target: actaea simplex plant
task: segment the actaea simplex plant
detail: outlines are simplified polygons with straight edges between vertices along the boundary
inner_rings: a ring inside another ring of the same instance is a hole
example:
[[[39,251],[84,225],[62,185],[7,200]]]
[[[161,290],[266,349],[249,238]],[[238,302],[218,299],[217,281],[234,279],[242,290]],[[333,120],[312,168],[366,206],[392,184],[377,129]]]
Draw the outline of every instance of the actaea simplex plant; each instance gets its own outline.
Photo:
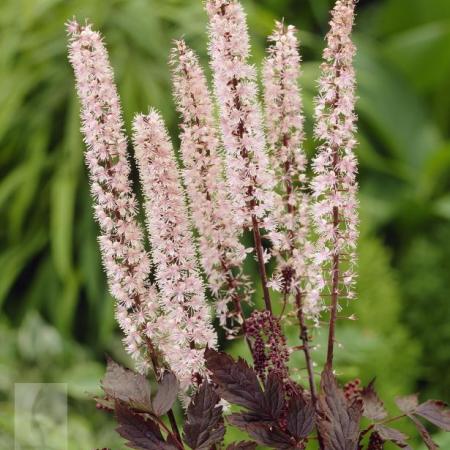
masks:
[[[245,14],[238,0],[206,0],[209,23],[209,48],[214,90],[213,96],[196,54],[182,40],[176,41],[170,58],[174,96],[180,118],[180,168],[161,115],[156,110],[136,115],[133,124],[133,145],[143,193],[150,253],[144,248],[145,231],[137,219],[138,204],[131,184],[127,145],[119,99],[106,49],[100,34],[89,25],[68,22],[69,58],[75,72],[95,215],[100,228],[99,243],[111,293],[116,300],[116,318],[125,336],[124,345],[135,362],[136,373],[110,360],[102,385],[106,397],[97,399],[98,407],[115,413],[119,433],[134,449],[222,449],[226,427],[236,427],[246,432],[251,440],[229,444],[227,449],[252,449],[259,445],[269,448],[338,450],[383,449],[387,441],[408,449],[407,436],[389,425],[402,417],[413,421],[429,450],[437,448],[421,419],[450,431],[450,413],[443,402],[430,400],[420,404],[416,395],[396,399],[400,414],[390,418],[371,383],[363,388],[357,380],[339,388],[333,369],[336,321],[343,302],[354,298],[358,225],[355,93],[354,46],[351,39],[355,0],[337,0],[332,12],[315,103],[315,137],[318,147],[311,164],[312,177],[307,177],[307,159],[303,150],[304,124],[299,79],[301,74],[299,46],[294,27],[276,22],[262,70],[264,108],[260,106],[256,69],[249,61],[250,48]],[[217,350],[217,339],[210,310],[214,310],[228,338],[245,340],[253,360],[251,365]],[[325,322],[328,335],[326,361],[317,384],[312,352],[312,330]],[[257,260],[260,286],[255,286],[242,267],[249,254]],[[288,366],[291,352],[303,351],[306,369],[304,375]],[[298,325],[298,346],[288,347],[284,327],[294,319]],[[178,396],[184,404],[184,426],[178,422],[171,408]],[[263,309],[255,308],[250,301],[257,287],[261,288]],[[241,235],[246,230],[254,236],[252,249],[242,243]],[[159,388],[152,397],[147,374],[155,375]],[[279,316],[272,312],[274,291],[282,303]],[[277,267],[269,277],[266,264],[273,258]],[[210,308],[206,293],[214,300]]]

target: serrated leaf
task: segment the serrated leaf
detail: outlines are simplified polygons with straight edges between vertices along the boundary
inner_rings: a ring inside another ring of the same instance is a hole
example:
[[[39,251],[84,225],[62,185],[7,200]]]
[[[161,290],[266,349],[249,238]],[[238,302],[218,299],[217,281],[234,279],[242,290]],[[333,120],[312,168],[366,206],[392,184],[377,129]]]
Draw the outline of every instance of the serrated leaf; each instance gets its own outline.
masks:
[[[343,392],[339,387],[335,378],[331,371],[325,369],[322,374],[321,383],[322,392],[318,401],[318,412],[317,425],[327,450],[355,450],[358,442],[359,434],[359,424],[362,414],[363,405],[358,400],[348,403]]]
[[[115,407],[115,401],[111,399],[107,398],[102,398],[94,396],[93,398],[96,402],[97,406],[97,408],[99,408],[110,411],[114,411]]]
[[[227,416],[227,420],[235,426],[243,430],[244,430],[248,423],[274,423],[270,420],[266,421],[262,420],[260,415],[256,413],[234,413]]]
[[[295,397],[291,398],[288,405],[287,426],[287,430],[298,440],[306,438],[311,432],[314,426],[315,409],[310,399],[306,400],[302,395],[296,395]]]
[[[272,422],[248,422],[245,418],[245,414],[232,414],[226,418],[229,423],[247,432],[258,444],[280,449],[287,449],[295,447],[295,441],[277,425]]]
[[[418,405],[418,398],[417,394],[411,394],[411,395],[395,398],[395,402],[400,410],[406,414],[413,412]]]
[[[450,431],[450,410],[448,409],[448,405],[444,402],[436,400],[429,400],[419,405],[415,410],[415,414],[419,415],[433,424],[438,427],[446,431]]]
[[[363,415],[368,418],[372,420],[381,420],[387,417],[387,412],[384,407],[384,404],[378,396],[374,388],[374,380],[372,380],[367,387],[363,388],[361,392],[361,395],[363,399],[363,404],[364,408]]]
[[[238,442],[232,443],[227,446],[226,450],[252,450],[256,449],[257,442],[247,441],[240,441]]]
[[[225,431],[222,414],[222,407],[218,405],[220,398],[210,383],[204,381],[190,403],[186,413],[187,417],[184,429],[183,440],[194,450],[204,450],[223,440]]]
[[[172,408],[178,394],[179,388],[179,383],[175,376],[172,372],[165,372],[161,381],[158,385],[158,390],[153,400],[152,405],[154,414],[158,416],[164,415],[168,411]]]
[[[389,441],[394,443],[401,448],[404,448],[408,450],[412,450],[409,446],[406,441],[409,437],[397,430],[383,425],[377,424],[374,429],[380,436],[384,441]]]
[[[135,413],[129,409],[127,405],[117,400],[115,409],[116,413],[116,417],[119,424],[117,431],[123,438],[127,440],[127,446],[134,449],[143,450],[174,450],[177,448],[172,445],[165,442],[158,425],[152,419],[145,419],[140,415]]]
[[[271,415],[274,419],[278,419],[280,416],[285,405],[284,395],[284,391],[282,381],[279,376],[272,372],[268,376],[265,384],[264,395],[266,403],[266,407],[268,411],[270,411]]]
[[[370,435],[367,447],[367,450],[383,450],[384,448],[384,444],[385,442],[376,431],[373,431]],[[359,444],[358,450],[362,450],[362,448],[363,448],[361,444]],[[360,436],[360,441],[362,440],[363,436]]]
[[[254,411],[261,411],[265,409],[265,397],[255,372],[243,359],[239,358],[236,363],[229,355],[208,348],[205,352],[206,366],[211,371],[212,377],[212,381],[218,385],[220,396],[229,402],[237,405],[242,406]]]
[[[417,418],[412,415],[409,417],[415,425],[421,436],[423,441],[429,450],[437,450],[439,447],[433,440],[431,436],[427,430],[424,426]]]
[[[127,403],[134,408],[150,412],[152,409],[150,384],[144,376],[123,367],[108,357],[106,374],[101,383],[103,389],[109,398]]]

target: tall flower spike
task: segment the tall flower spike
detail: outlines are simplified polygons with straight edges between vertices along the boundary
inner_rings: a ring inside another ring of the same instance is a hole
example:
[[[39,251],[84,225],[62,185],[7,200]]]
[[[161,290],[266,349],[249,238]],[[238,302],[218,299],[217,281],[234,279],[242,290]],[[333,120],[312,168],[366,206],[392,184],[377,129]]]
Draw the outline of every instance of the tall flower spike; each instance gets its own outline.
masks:
[[[274,180],[265,151],[265,141],[263,132],[260,108],[257,98],[256,69],[248,63],[249,51],[249,41],[244,10],[237,0],[207,0],[206,7],[209,17],[211,63],[214,74],[214,82],[221,113],[221,124],[226,152],[227,172],[231,195],[234,201],[235,210],[241,223],[251,227],[250,216],[254,215],[259,219],[265,218],[268,211],[272,209]]]
[[[312,247],[308,240],[309,223],[308,208],[309,199],[304,189],[307,180],[305,174],[306,156],[302,148],[304,138],[303,127],[304,119],[302,109],[301,95],[298,80],[300,73],[300,58],[295,28],[276,21],[275,29],[269,40],[271,44],[268,50],[268,55],[264,62],[263,71],[265,108],[268,142],[272,159],[272,164],[275,168],[281,194],[276,200],[274,214],[279,229],[269,233],[273,245],[272,249],[278,261],[277,271],[274,278],[274,283],[285,295],[301,293],[305,314],[315,317],[320,310],[320,297],[316,277],[317,271],[311,264]]]
[[[261,278],[266,309],[271,310],[271,305],[264,263],[267,259],[262,249],[260,229],[262,225],[267,229],[273,229],[275,224],[271,215],[275,195],[274,188],[275,184],[274,175],[269,166],[268,156],[265,152],[265,142],[262,124],[260,107],[257,98],[256,71],[248,62],[249,54],[249,39],[244,11],[238,0],[207,0],[206,9],[209,16],[209,26],[210,40],[209,49],[214,77],[215,92],[220,108],[222,133],[226,154],[227,176],[234,212],[239,223],[253,229],[254,240]]]
[[[157,324],[159,332],[165,340],[165,344],[161,349],[163,355],[178,378],[183,389],[189,388],[196,374],[204,374],[204,362],[203,353],[206,346],[214,348],[216,344],[216,336],[211,324],[209,309],[204,296],[204,288],[196,266],[196,254],[177,168],[171,143],[161,117],[156,111],[152,111],[147,115],[137,115],[133,124],[136,157],[144,195],[153,261],[156,267],[156,278],[160,291],[161,306],[166,316]]]
[[[326,294],[331,295],[331,313],[328,364],[332,364],[334,333],[334,324],[339,304],[339,299],[354,297],[355,266],[358,217],[357,212],[357,161],[353,150],[355,146],[356,116],[354,111],[355,99],[355,76],[352,64],[355,51],[351,36],[354,19],[354,0],[337,0],[332,13],[326,48],[323,53],[324,62],[321,67],[322,73],[319,83],[319,94],[316,100],[315,111],[315,135],[320,143],[318,152],[313,162],[314,179],[312,185],[315,202],[313,206],[313,218],[318,236],[318,248],[315,260],[323,264],[325,277],[329,290]]]
[[[91,192],[94,199],[95,216],[100,226],[101,233],[99,239],[103,262],[106,270],[110,291],[117,301],[116,314],[119,324],[126,336],[124,340],[127,350],[137,362],[139,370],[146,372],[150,355],[143,356],[148,340],[143,331],[145,324],[155,322],[158,310],[157,291],[147,282],[150,270],[149,259],[143,245],[143,233],[136,219],[136,202],[129,179],[130,168],[127,159],[127,140],[124,133],[119,101],[106,49],[98,32],[93,31],[90,25],[81,26],[73,20],[67,26],[69,37],[69,59],[74,69],[77,90],[81,103],[82,130],[87,148],[85,155],[91,183]]]
[[[184,165],[183,176],[191,206],[193,222],[199,232],[199,245],[202,264],[207,276],[209,286],[216,300],[216,310],[222,326],[227,327],[227,317],[235,316],[238,322],[244,322],[240,301],[247,301],[249,296],[248,282],[242,276],[242,265],[246,255],[245,247],[239,242],[240,228],[236,223],[223,174],[223,161],[219,151],[219,141],[214,121],[214,111],[208,90],[205,76],[195,53],[187,47],[184,41],[177,41],[172,53],[174,94],[178,111],[181,116],[181,152]],[[234,304],[234,312],[230,313],[227,308],[229,303]],[[238,330],[226,329],[231,333]]]

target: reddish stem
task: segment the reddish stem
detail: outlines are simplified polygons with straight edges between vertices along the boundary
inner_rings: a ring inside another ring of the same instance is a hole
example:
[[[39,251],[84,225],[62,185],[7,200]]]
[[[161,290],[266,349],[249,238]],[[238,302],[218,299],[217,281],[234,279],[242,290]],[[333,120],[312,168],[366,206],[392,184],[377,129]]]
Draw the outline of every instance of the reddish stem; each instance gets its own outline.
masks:
[[[333,257],[332,268],[332,282],[331,305],[328,340],[327,358],[326,365],[329,370],[331,370],[333,365],[335,334],[335,328],[337,316],[339,285],[339,254],[335,254]],[[338,208],[334,206],[333,211],[333,224],[336,233],[339,225]]]
[[[334,251],[332,261],[332,275],[331,298],[331,306],[329,324],[328,344],[326,366],[331,372],[333,365],[335,334],[335,328],[337,316],[339,289],[339,268],[340,256],[341,256],[337,250],[337,244],[340,220],[338,206],[333,206],[333,220],[334,242]],[[338,172],[339,154],[339,146],[333,146],[333,168],[336,174]],[[340,96],[339,87],[336,87],[336,95],[334,100],[332,106],[336,107]],[[340,75],[340,66],[338,65],[336,72],[336,78],[338,79]],[[337,186],[334,190],[338,190]],[[339,120],[337,117],[336,122]]]
[[[259,272],[261,279],[262,284],[263,294],[265,305],[265,309],[272,313],[272,309],[269,291],[267,284],[268,282],[265,267],[263,248],[262,244],[260,231],[258,221],[255,215],[252,215],[252,226],[253,230],[254,242],[256,248],[258,264]]]
[[[298,319],[300,328],[300,339],[302,342],[302,349],[304,353],[305,357],[312,400],[315,406],[317,401],[317,392],[314,380],[314,375],[313,364],[309,344],[309,338],[308,331],[303,312],[301,292],[296,294],[297,315]]]

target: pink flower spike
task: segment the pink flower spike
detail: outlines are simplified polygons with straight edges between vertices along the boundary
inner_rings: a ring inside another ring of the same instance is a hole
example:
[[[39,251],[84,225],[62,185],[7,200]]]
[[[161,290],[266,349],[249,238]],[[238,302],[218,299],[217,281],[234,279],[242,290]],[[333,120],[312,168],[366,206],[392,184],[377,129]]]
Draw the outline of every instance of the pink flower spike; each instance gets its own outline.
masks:
[[[265,112],[268,139],[272,160],[272,164],[275,169],[281,195],[276,198],[274,214],[278,229],[271,232],[272,250],[278,263],[274,278],[278,282],[280,291],[286,296],[300,294],[303,299],[304,310],[307,315],[314,316],[320,311],[320,305],[316,305],[309,294],[315,290],[314,282],[317,269],[311,254],[311,246],[308,242],[309,225],[308,208],[309,198],[304,191],[306,180],[305,169],[306,157],[302,148],[303,140],[303,124],[304,120],[298,79],[300,74],[300,58],[295,27],[276,22],[275,29],[269,40],[271,44],[268,49],[268,55],[265,59],[263,69]]]
[[[199,247],[202,265],[206,273],[210,289],[216,300],[216,309],[221,325],[227,329],[229,320],[236,316],[238,323],[242,320],[240,302],[248,300],[249,294],[246,281],[242,274],[242,265],[246,255],[245,247],[238,241],[241,230],[235,219],[223,172],[223,162],[219,149],[220,143],[214,121],[214,112],[205,76],[195,53],[187,47],[184,41],[177,41],[172,52],[171,64],[173,69],[174,95],[178,111],[181,117],[181,154],[184,165],[183,176],[189,199],[193,222],[199,233]],[[234,311],[228,311],[230,303],[234,305]]]
[[[133,123],[135,152],[141,182],[145,199],[145,204],[153,261],[156,267],[156,278],[160,291],[160,305],[165,314],[164,318],[158,323],[157,331],[165,343],[160,349],[171,368],[180,380],[181,389],[186,389],[191,385],[196,374],[203,375],[205,371],[203,353],[206,346],[215,348],[217,338],[211,323],[210,311],[205,299],[204,290],[200,275],[197,269],[195,248],[187,214],[186,207],[171,143],[162,119],[156,111],[152,110],[148,115],[137,115]]]
[[[220,108],[221,124],[226,157],[228,184],[237,220],[244,226],[251,227],[251,215],[256,216],[259,222],[264,222],[265,227],[271,229],[274,225],[269,215],[273,208],[274,196],[274,175],[270,167],[268,157],[265,151],[265,144],[260,107],[257,97],[256,70],[248,61],[250,49],[245,14],[240,3],[235,0],[207,0],[206,9],[209,16],[209,31],[210,39],[209,50],[214,77],[215,94]]]
[[[313,162],[314,179],[311,184],[315,203],[312,209],[312,216],[318,237],[316,258],[323,261],[324,279],[332,299],[354,297],[354,268],[356,261],[356,247],[358,220],[357,181],[357,161],[354,153],[356,125],[355,102],[355,76],[353,66],[355,47],[351,40],[351,33],[354,21],[354,0],[337,0],[332,15],[329,32],[327,36],[327,46],[323,53],[324,62],[321,67],[321,77],[319,81],[319,94],[315,102],[315,135],[320,144]]]
[[[148,324],[156,322],[159,307],[156,291],[148,280],[150,269],[149,259],[143,244],[143,233],[136,219],[136,201],[129,178],[130,169],[127,157],[127,139],[124,133],[119,100],[107,52],[99,33],[92,30],[91,25],[81,26],[74,19],[67,24],[69,36],[69,59],[74,69],[77,90],[81,105],[82,130],[87,148],[85,157],[89,172],[96,219],[99,224],[101,233],[99,239],[103,262],[107,275],[110,292],[117,301],[116,318],[125,335],[124,342],[127,350],[136,361],[138,369],[146,373],[150,359],[146,351],[146,339],[142,324],[142,316]]]

